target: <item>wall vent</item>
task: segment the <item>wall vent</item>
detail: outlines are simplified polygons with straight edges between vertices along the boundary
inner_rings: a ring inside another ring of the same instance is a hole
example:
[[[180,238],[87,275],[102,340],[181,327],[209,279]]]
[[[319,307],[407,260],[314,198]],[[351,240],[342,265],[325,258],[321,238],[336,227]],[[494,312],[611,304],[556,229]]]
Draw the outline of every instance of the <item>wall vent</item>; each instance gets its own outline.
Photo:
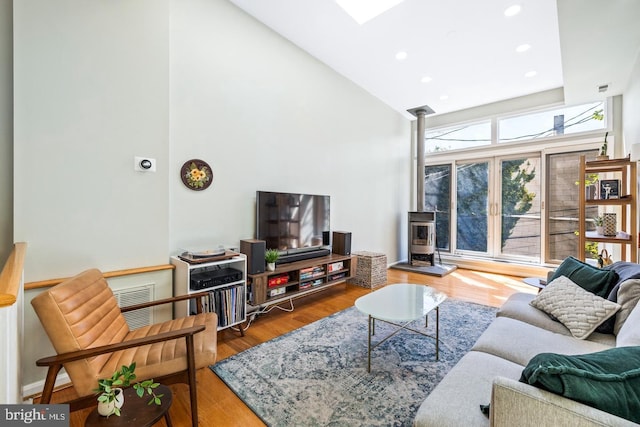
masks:
[[[152,301],[154,296],[154,285],[152,284],[132,288],[121,289],[113,292],[116,298],[120,307],[124,307],[128,306]],[[128,324],[130,329],[135,329],[153,324],[153,308],[146,308],[124,313],[123,314]]]

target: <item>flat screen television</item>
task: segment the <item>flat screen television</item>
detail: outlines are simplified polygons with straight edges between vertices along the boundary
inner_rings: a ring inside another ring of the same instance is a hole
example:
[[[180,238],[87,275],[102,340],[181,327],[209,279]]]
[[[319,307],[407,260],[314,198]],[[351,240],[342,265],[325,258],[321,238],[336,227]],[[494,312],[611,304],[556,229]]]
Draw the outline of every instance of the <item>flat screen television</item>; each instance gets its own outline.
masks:
[[[303,194],[261,191],[256,192],[256,238],[265,241],[267,249],[277,249],[282,253],[292,253],[319,248],[328,243],[328,239],[330,227],[330,196],[324,195]]]

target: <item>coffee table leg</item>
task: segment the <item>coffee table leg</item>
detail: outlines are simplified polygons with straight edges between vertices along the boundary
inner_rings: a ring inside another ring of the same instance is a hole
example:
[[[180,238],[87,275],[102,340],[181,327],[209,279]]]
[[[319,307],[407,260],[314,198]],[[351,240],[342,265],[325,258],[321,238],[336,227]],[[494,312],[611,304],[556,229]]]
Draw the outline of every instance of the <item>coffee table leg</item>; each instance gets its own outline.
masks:
[[[369,315],[368,332],[368,373],[370,373],[371,359],[371,338],[373,334],[374,330],[374,320],[371,315]]]
[[[439,359],[439,307],[436,307],[436,341],[435,345],[436,351],[436,361],[440,360]]]

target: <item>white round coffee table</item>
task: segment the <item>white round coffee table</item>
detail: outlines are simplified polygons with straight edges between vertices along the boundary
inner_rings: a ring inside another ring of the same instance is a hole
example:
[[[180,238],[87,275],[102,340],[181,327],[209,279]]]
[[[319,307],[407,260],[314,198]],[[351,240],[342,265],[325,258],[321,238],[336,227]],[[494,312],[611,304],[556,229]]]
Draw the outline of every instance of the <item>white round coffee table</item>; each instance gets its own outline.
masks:
[[[447,298],[446,294],[424,285],[401,283],[386,286],[359,298],[355,302],[356,309],[369,316],[368,333],[368,372],[370,372],[371,364],[371,351],[375,348],[400,331],[404,329],[435,339],[436,362],[439,358],[439,305]],[[409,323],[424,316],[426,328],[428,314],[435,309],[436,315],[436,336],[434,337],[423,332],[406,327]],[[400,327],[397,330],[372,346],[372,337],[375,333],[375,320],[381,321]]]

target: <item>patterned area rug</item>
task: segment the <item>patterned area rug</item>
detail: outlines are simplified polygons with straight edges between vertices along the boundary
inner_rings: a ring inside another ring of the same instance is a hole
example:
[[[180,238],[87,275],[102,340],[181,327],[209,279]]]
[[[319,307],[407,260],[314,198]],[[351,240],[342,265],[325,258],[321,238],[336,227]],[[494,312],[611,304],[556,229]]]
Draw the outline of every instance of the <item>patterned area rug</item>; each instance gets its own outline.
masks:
[[[495,317],[495,308],[449,299],[440,306],[440,359],[436,363],[434,339],[403,330],[372,351],[371,373],[367,373],[367,317],[354,307],[345,310],[218,362],[211,368],[267,425],[275,426],[410,426],[420,404],[446,374],[471,347]],[[382,338],[394,330],[393,326],[377,321],[375,337]],[[435,313],[430,313],[426,332],[435,336]],[[410,327],[425,331],[424,318],[413,323]]]

